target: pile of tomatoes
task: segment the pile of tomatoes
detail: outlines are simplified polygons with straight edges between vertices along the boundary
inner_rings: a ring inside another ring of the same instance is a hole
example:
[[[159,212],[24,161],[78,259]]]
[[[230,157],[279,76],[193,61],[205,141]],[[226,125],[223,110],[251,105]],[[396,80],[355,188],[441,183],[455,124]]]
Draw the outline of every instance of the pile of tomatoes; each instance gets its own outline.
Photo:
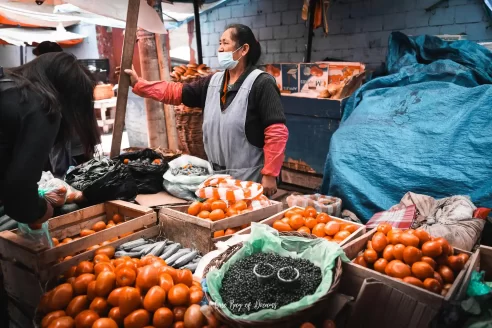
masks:
[[[413,230],[411,229],[403,231],[395,228],[388,224],[382,224],[377,227],[377,231],[367,243],[367,248],[353,262],[364,267],[371,268],[381,273],[402,281],[444,296],[448,292],[459,273],[464,267],[470,257],[465,253],[455,254],[453,247],[443,237],[435,238],[422,229]]]
[[[69,269],[64,276],[67,281],[42,296],[38,309],[44,316],[41,323],[41,328],[135,328],[152,327],[156,328],[209,327],[219,327],[218,321],[207,308],[203,309],[199,305],[204,295],[200,283],[193,280],[191,270],[178,270],[166,265],[165,261],[155,256],[147,256],[141,259],[125,257],[113,259],[115,249],[111,246],[104,246],[95,251],[94,261],[84,261]]]
[[[272,227],[279,231],[297,231],[315,235],[318,237],[331,241],[339,243],[343,241],[359,228],[357,225],[352,224],[331,218],[327,213],[318,213],[314,207],[309,206],[305,208],[297,208],[289,210],[284,214],[284,218],[273,223]]]
[[[92,225],[91,229],[82,229],[79,234],[79,235],[72,238],[68,237],[60,241],[56,238],[52,238],[53,243],[54,247],[64,245],[95,233],[115,226],[125,222],[125,220],[123,216],[118,213],[113,215],[112,220],[110,220],[106,223],[103,221],[98,221]],[[102,246],[106,246],[110,243],[122,238],[126,237],[134,233],[133,230],[132,232],[128,232],[105,241],[98,245],[94,245],[88,248],[86,251],[89,251],[97,249]],[[66,257],[59,260],[64,261],[72,258],[74,256],[68,256]]]
[[[241,200],[234,202],[228,202],[211,198],[203,202],[195,202],[190,205],[188,209],[188,214],[198,217],[205,220],[216,221],[252,211],[251,201]],[[216,238],[233,234],[240,230],[249,226],[249,223],[238,227],[231,227],[225,230],[215,231],[213,237]]]

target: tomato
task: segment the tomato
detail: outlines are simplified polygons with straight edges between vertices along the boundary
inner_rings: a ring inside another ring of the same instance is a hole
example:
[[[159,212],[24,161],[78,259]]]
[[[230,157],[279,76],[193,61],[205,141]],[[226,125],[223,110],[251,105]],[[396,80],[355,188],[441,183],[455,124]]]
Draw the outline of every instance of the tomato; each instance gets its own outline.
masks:
[[[325,230],[325,225],[324,223],[318,223],[312,230],[312,234],[318,237],[324,237],[326,235]],[[317,221],[319,222],[319,220]]]
[[[113,319],[107,318],[101,318],[94,322],[92,328],[118,328],[118,324]]]
[[[100,262],[94,266],[94,273],[96,278],[98,277],[101,272],[114,272],[114,266],[109,262]]]
[[[113,215],[112,219],[116,224],[124,222],[124,220],[123,216],[117,213]]]
[[[163,306],[166,299],[166,291],[162,288],[158,286],[153,286],[147,293],[144,298],[143,302],[143,306],[147,311],[152,312],[156,311],[159,308]]]
[[[96,264],[103,262],[110,263],[110,260],[108,256],[104,254],[99,254],[95,256],[93,260],[94,264],[98,265]]]
[[[297,214],[296,214],[289,218],[289,224],[292,229],[296,230],[300,228],[305,225],[305,220],[301,215]]]
[[[403,259],[405,263],[411,265],[416,262],[421,261],[422,256],[422,252],[417,248],[413,246],[407,246],[403,251]]]
[[[302,228],[297,229],[297,231],[302,233],[311,234],[311,230],[307,227],[305,226],[300,227]]]
[[[421,261],[428,263],[434,270],[437,268],[437,264],[435,260],[430,257],[426,256],[422,256]]]
[[[393,248],[393,255],[395,258],[396,259],[402,261],[403,259],[403,254],[405,249],[405,245],[401,244],[395,244]]]
[[[119,326],[123,326],[123,319],[124,319],[121,315],[120,308],[118,307],[113,307],[109,312],[108,317],[114,320],[118,325]]]
[[[304,211],[305,217],[316,217],[318,213],[317,212],[315,208],[311,206],[307,206]]]
[[[435,293],[440,294],[442,290],[442,287],[440,283],[435,279],[431,278],[427,278],[426,280],[425,278],[424,284],[423,282],[425,289]]]
[[[168,300],[171,305],[176,306],[183,306],[188,304],[190,295],[188,286],[180,283],[172,287],[168,294]]]
[[[385,273],[385,269],[388,264],[388,262],[387,260],[383,258],[379,258],[374,264],[374,270],[375,270],[383,274]]]
[[[62,310],[66,308],[70,302],[73,296],[73,288],[71,284],[65,283],[56,287],[51,294],[49,308],[53,310]]]
[[[57,246],[60,244],[59,240],[56,238],[52,238],[53,245],[56,247]]]
[[[98,276],[96,280],[96,287],[95,291],[97,296],[102,297],[107,297],[109,294],[114,288],[116,280],[116,276],[113,272],[109,272],[105,271],[106,272],[101,272]]]
[[[431,240],[431,236],[426,231],[421,229],[417,229],[416,231],[415,229],[414,235],[418,237],[419,239],[419,245],[420,247],[426,242]]]
[[[75,323],[72,317],[68,316],[64,316],[56,319],[52,321],[48,327],[49,328],[71,328],[75,327]]]
[[[466,264],[469,259],[469,255],[465,253],[461,253],[457,255],[457,256],[462,258],[464,263]]]
[[[125,328],[142,328],[150,324],[150,313],[143,309],[139,309],[139,310],[134,311],[127,316],[124,320],[124,324]]]
[[[184,320],[184,316],[187,308],[185,307],[174,307],[173,309],[173,313],[175,321],[182,321]]]
[[[448,283],[452,284],[454,281],[455,277],[453,272],[448,266],[442,265],[440,267],[439,265],[438,271],[445,283]]]
[[[174,282],[172,276],[167,273],[160,273],[159,276],[159,286],[164,289],[167,294],[171,288],[172,287],[174,286]]]
[[[230,228],[226,229],[226,230],[224,234],[225,236],[229,235],[233,235],[234,234],[238,231],[240,231],[236,228]]]
[[[90,235],[95,234],[95,231],[90,229],[84,229],[80,231],[80,235],[81,237],[85,237]]]
[[[381,232],[376,232],[373,236],[371,240],[373,249],[377,252],[383,252],[387,245],[388,244],[387,239],[385,234]]]
[[[368,265],[363,256],[358,256],[354,261],[354,263],[367,268],[368,266]]]
[[[341,230],[343,231],[339,231],[333,238],[334,241],[336,242],[340,242],[344,240],[350,236],[350,232],[349,232],[345,230]]]
[[[205,318],[200,309],[200,306],[196,304],[192,304],[194,305],[189,306],[185,313],[184,318],[184,324],[186,328],[202,328],[206,323],[206,322]]]
[[[86,274],[82,274],[76,278],[75,279],[72,284],[74,295],[80,295],[87,294],[87,289],[90,282],[95,281],[95,275],[90,273],[84,273]]]
[[[248,207],[247,203],[244,200],[240,200],[235,203],[233,207],[236,211],[243,211],[247,209]]]
[[[329,222],[331,218],[330,217],[328,214],[324,213],[319,213],[316,217],[317,222],[320,223],[325,223],[325,224]]]
[[[204,294],[202,290],[191,290],[190,288],[190,303],[193,304],[198,304],[203,300]]]
[[[177,276],[177,269],[174,268],[170,266],[167,266],[159,269],[159,274],[163,273],[167,273],[168,274],[172,277],[174,284],[177,284],[178,277]]]
[[[183,321],[177,321],[170,327],[173,328],[185,328],[184,323]]]
[[[318,221],[316,219],[312,218],[306,218],[305,221],[305,226],[310,229],[314,228],[318,223]]]
[[[121,294],[121,293],[125,287],[119,287],[121,288],[117,288],[111,291],[107,299],[108,303],[112,306],[114,307],[118,307],[119,305],[119,298]]]
[[[88,299],[92,301],[95,297],[96,299],[96,291],[95,293],[96,287],[96,281],[94,280],[89,283],[87,289],[87,293]]]
[[[172,324],[174,320],[174,314],[169,308],[163,307],[158,309],[154,312],[152,323],[155,328],[169,328]]]
[[[351,234],[358,230],[359,228],[359,227],[355,225],[349,224],[350,225],[346,225],[343,229],[344,231],[348,231]]]
[[[419,246],[420,241],[418,237],[410,233],[406,232],[403,232],[399,237],[399,239],[400,243],[406,246],[410,246],[417,247]]]
[[[92,230],[96,232],[102,231],[102,230],[106,229],[106,223],[103,221],[99,221],[95,223],[91,228],[91,230]]]
[[[390,245],[387,245],[383,252],[383,258],[387,260],[389,262],[395,259],[394,255],[393,254],[393,250],[394,246],[392,244],[388,244]]]
[[[139,292],[136,288],[130,287],[126,287],[121,293],[119,299],[119,306],[122,317],[126,317],[129,314],[137,309],[141,306],[141,296]]]
[[[425,280],[427,278],[433,278],[434,276],[434,270],[431,265],[430,265],[426,262],[420,261],[412,264],[411,270],[413,275],[421,280]]]
[[[202,209],[202,204],[201,202],[195,201],[188,207],[188,214],[194,216],[198,215],[198,213],[200,213]]]
[[[81,312],[84,310],[88,309],[89,305],[89,301],[87,297],[87,295],[81,295],[73,298],[70,302],[66,309],[66,314],[74,318]]]
[[[363,254],[364,260],[369,264],[375,263],[378,258],[378,255],[376,251],[370,249],[366,249]]]
[[[43,317],[41,324],[41,327],[43,328],[47,328],[51,322],[58,318],[66,316],[66,315],[65,311],[61,310],[57,310],[59,311],[54,311],[49,313]]]
[[[109,310],[109,305],[107,301],[104,298],[100,297],[96,297],[91,303],[89,307],[89,309],[95,312],[101,317],[105,317]]]
[[[75,275],[78,276],[85,273],[93,273],[94,271],[94,265],[92,262],[88,261],[83,261],[79,263],[76,270]]]
[[[201,211],[198,215],[198,217],[204,219],[208,219],[210,215],[210,212],[208,211]]]
[[[176,284],[182,283],[189,287],[191,287],[193,282],[193,275],[191,271],[187,269],[180,269],[182,270],[177,270],[177,279]]]
[[[403,278],[404,283],[405,282],[421,288],[425,288],[424,284],[423,283],[420,279],[413,277],[410,276]]]
[[[392,226],[391,225],[386,223],[383,223],[378,225],[377,230],[379,232],[381,232],[386,235],[392,230]]]
[[[64,275],[65,278],[68,279],[72,277],[75,277],[76,275],[77,266],[73,266],[65,272]]]
[[[145,291],[149,290],[152,287],[158,285],[159,279],[158,277],[159,269],[156,268],[151,266],[146,266],[142,268],[141,272],[138,273],[136,280],[136,287],[138,287]]]
[[[442,253],[448,255],[450,251],[451,247],[446,239],[442,237],[438,237],[440,238],[436,238],[434,241],[441,245],[442,249]]]
[[[425,242],[422,246],[422,252],[424,256],[428,256],[429,257],[434,258],[442,254],[443,253],[443,249],[441,245],[436,241],[427,241],[429,242]]]
[[[463,257],[453,255],[448,257],[448,264],[449,266],[454,272],[459,273],[464,267],[465,263]]]
[[[223,230],[217,230],[219,231],[215,231],[213,235],[213,238],[217,238],[222,237],[225,235],[225,231]]]
[[[140,261],[143,267],[144,266],[149,265],[153,263],[159,259],[157,256],[153,255],[147,255],[142,258],[141,259]]]
[[[399,278],[402,279],[411,275],[411,271],[408,265],[403,263],[399,261],[397,262],[393,261],[388,264],[387,268],[389,267],[388,271],[388,275],[395,278]],[[393,263],[391,266],[389,264]]]

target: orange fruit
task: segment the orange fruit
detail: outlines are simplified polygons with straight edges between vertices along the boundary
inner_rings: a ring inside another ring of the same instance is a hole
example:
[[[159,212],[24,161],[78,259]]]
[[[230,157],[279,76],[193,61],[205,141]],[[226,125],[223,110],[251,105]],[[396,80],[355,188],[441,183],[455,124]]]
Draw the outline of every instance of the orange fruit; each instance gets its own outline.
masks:
[[[335,236],[340,230],[340,223],[336,221],[331,221],[327,223],[326,223],[324,228],[325,234],[331,236]]]
[[[112,219],[114,222],[115,223],[119,223],[124,222],[124,220],[123,216],[117,213],[115,214],[114,214]]]
[[[218,230],[220,231],[215,231],[213,235],[214,238],[218,238],[223,236],[225,235],[225,231],[223,230]]]
[[[198,215],[199,218],[208,219],[211,213],[207,211],[201,211]]]
[[[305,226],[303,226],[298,229],[296,230],[299,232],[310,234],[311,234],[311,230],[307,227]]]
[[[226,211],[227,209],[227,205],[224,201],[220,200],[216,200],[218,201],[214,201],[211,205],[212,211],[219,209],[223,211]]]
[[[278,220],[274,222],[272,226],[273,228],[279,231],[293,231],[292,227],[287,223],[280,220]]]
[[[315,208],[311,206],[307,206],[309,207],[306,207],[304,211],[305,215],[305,217],[313,217],[313,218],[317,216],[317,212]]]
[[[340,242],[344,240],[348,237],[350,236],[350,232],[344,230],[342,231],[338,231],[340,232],[336,233],[333,239],[334,239],[334,241]]]
[[[228,215],[230,217],[237,215],[238,215],[238,214],[237,210],[231,207],[230,206],[227,210],[226,215]]]
[[[318,222],[316,219],[312,218],[311,219],[310,217],[305,219],[305,226],[310,229],[314,228]]]
[[[230,228],[226,229],[226,230],[224,234],[225,236],[234,234],[235,233],[238,231],[236,228]]]
[[[213,221],[215,221],[220,220],[225,218],[225,214],[223,210],[221,209],[215,209],[209,214],[209,218]]]
[[[325,223],[329,222],[331,218],[330,217],[328,214],[324,213],[319,213],[316,217],[317,221],[320,223]]]
[[[247,203],[243,200],[239,200],[241,201],[236,202],[233,207],[238,211],[242,211],[247,209],[248,207]]]
[[[318,223],[312,230],[312,234],[317,236],[318,237],[324,237],[326,234],[324,228],[325,228],[325,224],[323,223]]]
[[[342,230],[347,231],[351,233],[355,232],[358,228],[358,226],[350,224],[346,225]]]
[[[289,224],[290,220],[290,219],[285,217],[280,220],[283,222]]]
[[[297,214],[295,215],[293,215],[289,220],[289,225],[290,225],[292,229],[296,230],[304,226],[305,221],[303,217],[301,215]]]
[[[202,211],[206,211],[211,212],[212,210],[211,203],[202,203],[201,210]]]
[[[289,218],[295,214],[298,214],[293,210],[287,210],[289,211],[285,212],[284,217]]]
[[[326,237],[321,237],[327,240],[328,241],[333,241],[333,238],[330,236],[324,236]]]
[[[188,214],[195,216],[199,214],[202,210],[202,203],[196,201],[191,204],[188,209]]]

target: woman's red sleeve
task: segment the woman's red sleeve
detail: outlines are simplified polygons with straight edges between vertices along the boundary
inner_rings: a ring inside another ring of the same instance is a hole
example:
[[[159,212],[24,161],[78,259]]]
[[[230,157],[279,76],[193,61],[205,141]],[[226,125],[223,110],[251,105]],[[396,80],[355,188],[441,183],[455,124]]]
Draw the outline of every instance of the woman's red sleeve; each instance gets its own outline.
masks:
[[[264,167],[262,171],[262,175],[278,177],[284,161],[286,145],[288,140],[289,133],[287,127],[283,124],[274,124],[269,126],[265,130],[265,142],[263,150],[264,152],[264,161],[265,159]]]
[[[133,88],[133,92],[138,95],[145,98],[150,98],[165,104],[176,105],[180,105],[182,102],[182,96],[183,84],[181,83],[163,81],[151,82],[147,81],[143,79],[139,79]]]

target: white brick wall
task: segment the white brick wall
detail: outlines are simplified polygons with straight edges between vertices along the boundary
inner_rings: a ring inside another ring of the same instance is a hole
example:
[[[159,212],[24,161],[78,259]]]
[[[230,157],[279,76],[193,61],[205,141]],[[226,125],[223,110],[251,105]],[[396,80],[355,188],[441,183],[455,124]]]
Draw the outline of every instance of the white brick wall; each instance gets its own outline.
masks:
[[[401,31],[409,35],[428,34],[455,34],[466,33],[471,41],[492,41],[492,28],[487,28],[490,24],[482,6],[482,0],[449,0],[430,12],[424,10],[438,1],[434,0],[332,0],[329,16],[329,34],[324,37],[322,29],[316,29],[313,41],[312,61],[321,60],[327,57],[350,61],[363,61],[370,67],[378,65],[385,60],[388,35],[393,31]],[[202,26],[202,39],[204,62],[213,66],[217,65],[216,55],[218,40],[227,24],[238,23],[250,26],[261,44],[263,54],[260,62],[302,62],[305,47],[306,25],[301,18],[302,0],[234,0],[221,7],[201,16]]]

